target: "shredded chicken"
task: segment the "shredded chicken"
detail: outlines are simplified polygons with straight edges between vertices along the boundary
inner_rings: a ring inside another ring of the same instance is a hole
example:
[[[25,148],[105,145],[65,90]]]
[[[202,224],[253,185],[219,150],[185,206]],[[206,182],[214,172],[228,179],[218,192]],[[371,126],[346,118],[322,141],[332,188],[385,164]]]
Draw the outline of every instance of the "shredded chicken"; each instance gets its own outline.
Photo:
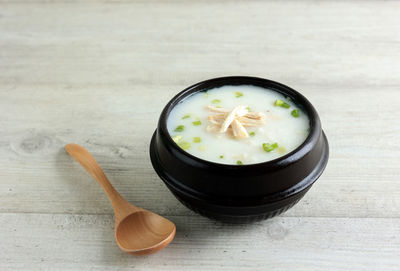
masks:
[[[235,107],[227,116],[221,126],[220,133],[222,133],[226,132],[228,128],[231,124],[236,118],[237,117],[244,116],[248,111],[245,106],[241,105],[240,105],[236,107]]]
[[[211,125],[207,126],[207,131],[211,132],[215,132],[224,133],[228,131],[232,131],[233,136],[236,138],[241,139],[249,137],[249,135],[245,127],[252,127],[259,126],[264,124],[266,115],[261,112],[249,112],[246,106],[240,105],[231,110],[222,108],[219,108],[211,106],[207,106],[207,109],[218,114],[208,116],[208,119]]]
[[[236,117],[236,118],[243,126],[248,127],[254,127],[259,126],[264,124],[265,120],[265,116],[259,119],[254,119],[250,118],[246,115],[242,117]],[[211,124],[220,125],[222,125],[227,116],[227,114],[215,114],[217,115],[212,115],[208,116],[208,119]],[[262,114],[264,113],[259,112]]]
[[[236,119],[235,118],[232,122],[231,126],[232,126],[233,133],[235,137],[240,139],[249,137],[249,135],[247,131],[240,122]]]
[[[256,119],[264,118],[265,117],[265,113],[261,112],[249,112],[247,109],[247,107],[243,106],[246,111],[246,112],[245,116],[249,118]],[[208,105],[210,106],[205,107],[212,112],[223,113],[230,113],[232,110],[227,109],[223,108],[219,108],[212,106]]]

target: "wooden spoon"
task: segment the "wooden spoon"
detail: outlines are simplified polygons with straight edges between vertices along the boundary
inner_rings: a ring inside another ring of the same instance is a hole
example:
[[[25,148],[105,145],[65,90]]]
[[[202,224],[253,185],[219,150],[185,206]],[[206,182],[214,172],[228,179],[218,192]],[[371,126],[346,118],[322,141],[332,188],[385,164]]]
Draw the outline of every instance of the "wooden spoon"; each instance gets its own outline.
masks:
[[[175,225],[169,220],[156,214],[133,205],[126,201],[115,189],[111,184],[106,176],[92,155],[86,149],[79,145],[75,144],[67,144],[64,149],[87,170],[101,186],[107,195],[113,207],[115,216],[115,238],[117,243],[121,250],[128,253],[138,255],[144,255],[154,253],[167,246],[173,239],[175,235],[176,229]]]

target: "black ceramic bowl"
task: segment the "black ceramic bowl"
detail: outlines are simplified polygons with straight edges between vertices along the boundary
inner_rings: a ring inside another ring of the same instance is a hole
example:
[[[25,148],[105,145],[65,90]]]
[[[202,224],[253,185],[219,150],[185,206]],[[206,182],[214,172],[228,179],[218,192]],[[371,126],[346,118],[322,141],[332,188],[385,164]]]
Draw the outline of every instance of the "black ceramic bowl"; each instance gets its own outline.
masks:
[[[211,79],[196,84],[187,88],[175,96],[166,106],[160,116],[157,129],[153,135],[150,146],[151,161],[156,172],[179,201],[191,209],[205,216],[227,222],[235,223],[248,222],[269,218],[282,213],[294,205],[300,200],[322,173],[328,161],[328,142],[321,128],[321,124],[317,112],[308,100],[298,92],[282,84],[261,78],[235,76]],[[167,129],[167,119],[173,107],[194,93],[225,85],[252,85],[274,90],[283,94],[293,100],[297,106],[307,113],[310,120],[310,133],[304,142],[295,150],[283,156],[271,161],[261,163],[245,165],[230,165],[215,163],[198,158],[182,150],[172,139]]]

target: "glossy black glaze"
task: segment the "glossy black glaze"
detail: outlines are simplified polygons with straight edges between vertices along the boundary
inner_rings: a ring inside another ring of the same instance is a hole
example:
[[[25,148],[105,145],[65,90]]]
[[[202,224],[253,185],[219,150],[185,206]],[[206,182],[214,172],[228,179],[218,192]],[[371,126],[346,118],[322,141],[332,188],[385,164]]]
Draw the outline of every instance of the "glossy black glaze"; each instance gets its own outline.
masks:
[[[261,78],[236,76],[212,79],[198,83],[184,90],[175,96],[166,106],[160,116],[157,129],[154,134],[150,146],[150,153],[153,166],[157,173],[177,198],[187,206],[203,215],[229,222],[246,222],[270,217],[286,210],[295,204],[306,192],[322,173],[327,163],[328,157],[328,142],[322,130],[318,115],[314,108],[306,98],[296,91],[282,84]],[[224,85],[253,85],[274,90],[280,92],[289,97],[310,117],[310,133],[303,144],[293,151],[272,161],[247,165],[232,165],[220,164],[200,159],[182,150],[172,139],[167,130],[166,121],[172,108],[184,99],[195,93]]]

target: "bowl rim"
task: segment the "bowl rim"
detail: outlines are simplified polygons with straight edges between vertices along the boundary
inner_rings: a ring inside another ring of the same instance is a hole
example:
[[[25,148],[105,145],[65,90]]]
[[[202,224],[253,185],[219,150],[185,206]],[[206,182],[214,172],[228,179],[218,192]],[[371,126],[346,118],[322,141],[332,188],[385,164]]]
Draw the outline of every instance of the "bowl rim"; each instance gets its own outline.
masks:
[[[215,168],[237,170],[241,168],[249,169],[262,166],[267,167],[283,166],[301,159],[303,157],[310,152],[320,136],[322,131],[321,125],[318,114],[313,106],[306,97],[297,91],[284,84],[264,78],[248,76],[226,76],[208,79],[194,84],[181,91],[172,98],[165,106],[160,116],[158,124],[159,132],[164,135],[170,146],[176,151],[197,163]],[[310,123],[310,130],[308,135],[301,145],[290,152],[275,159],[263,162],[239,165],[233,164],[224,164],[202,159],[187,152],[181,148],[173,140],[167,128],[167,121],[169,114],[176,105],[185,99],[196,93],[223,86],[224,85],[252,85],[276,91],[293,99],[294,102],[301,106],[303,110],[307,113]],[[243,83],[237,84],[226,84],[218,85],[218,83],[226,81],[243,81]],[[270,85],[270,87],[262,86],[255,84],[257,82],[263,84]],[[211,84],[215,86],[206,88],[204,87]],[[295,100],[292,96],[296,96]]]

